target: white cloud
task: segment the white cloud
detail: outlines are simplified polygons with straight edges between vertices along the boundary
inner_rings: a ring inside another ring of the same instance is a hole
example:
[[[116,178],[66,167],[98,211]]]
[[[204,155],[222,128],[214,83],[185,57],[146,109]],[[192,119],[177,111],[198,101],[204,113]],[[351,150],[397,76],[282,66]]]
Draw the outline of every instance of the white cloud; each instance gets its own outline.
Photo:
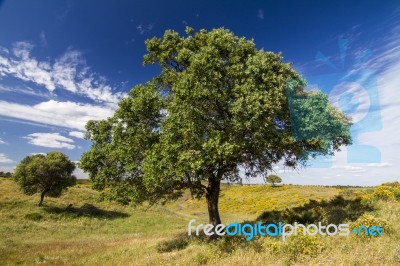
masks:
[[[33,106],[6,102],[0,100],[0,116],[10,117],[12,118],[26,120],[37,123],[57,126],[80,130],[84,130],[86,123],[90,120],[101,120],[113,115],[113,109],[107,107],[95,106],[88,104],[83,104],[72,102],[62,102],[51,100],[34,105]]]
[[[87,66],[85,61],[81,52],[74,50],[69,50],[52,63],[49,61],[40,61],[31,56],[31,52],[34,47],[31,43],[22,41],[15,43],[12,50],[13,54],[3,53],[0,57],[0,76],[11,76],[25,81],[34,83],[45,88],[51,92],[57,89],[61,89],[90,98],[94,101],[111,105],[115,105],[126,94],[122,92],[114,92],[105,78],[95,73]],[[150,31],[153,27],[150,23],[144,30]]]
[[[352,115],[358,120],[362,119],[363,115],[368,112],[369,100],[378,98],[380,107],[379,110],[382,124],[382,128],[375,131],[369,131],[367,124],[364,132],[357,135],[354,142],[360,145],[369,145],[378,149],[381,155],[380,162],[352,164],[348,163],[347,158],[347,149],[345,148],[334,156],[336,160],[333,164],[333,168],[309,168],[301,170],[296,177],[290,177],[289,174],[282,173],[282,177],[291,183],[333,185],[337,184],[366,185],[375,185],[391,181],[400,181],[399,173],[400,171],[400,153],[398,152],[400,148],[400,139],[398,136],[398,130],[400,127],[400,98],[398,98],[400,85],[400,52],[400,26],[395,26],[390,34],[380,35],[385,37],[375,39],[366,46],[364,41],[360,51],[364,51],[370,48],[372,49],[371,57],[360,65],[356,66],[353,70],[349,71],[348,76],[359,77],[355,81],[361,84],[365,84],[371,76],[371,74],[376,76],[378,93],[374,95],[362,94],[352,85],[342,89],[353,90],[360,104],[360,108]],[[321,176],[328,176],[330,179],[320,180]],[[398,19],[391,25],[400,25]],[[387,30],[381,28],[378,30],[383,32]],[[370,123],[379,123],[378,119]],[[310,177],[310,181],[306,181],[306,177]],[[364,71],[365,75],[360,75]]]
[[[136,28],[140,34],[141,35],[142,35],[147,32],[149,32],[154,29],[155,23],[150,23],[146,25],[142,24],[139,24]]]
[[[5,144],[7,143],[0,138],[0,144]]]
[[[77,166],[74,171],[73,174],[79,179],[86,179],[88,178],[88,174],[83,171],[82,169]]]
[[[387,167],[392,166],[392,164],[387,162],[383,162],[381,163],[373,163],[367,164],[367,166],[372,167]]]
[[[370,101],[370,94],[359,84],[363,84],[360,79],[356,82],[343,82],[336,85],[330,92],[329,99],[331,103],[335,106],[339,108],[344,107],[339,105],[339,101],[340,97],[346,94],[352,96],[348,105],[357,103],[360,105],[354,110],[344,110],[346,114],[352,117],[352,121],[354,124],[360,121],[367,116],[371,104]],[[378,97],[378,95],[374,95],[372,96]],[[366,78],[364,74],[364,78]]]
[[[139,32],[142,36],[143,35],[145,31],[145,29],[144,29],[142,24],[138,25],[136,28]]]
[[[67,51],[66,53],[56,60],[53,66],[53,79],[56,84],[61,87],[71,92],[77,92],[78,87],[75,81],[77,74],[78,67],[80,64],[84,64],[84,60],[81,57],[81,53],[77,51]]]
[[[68,0],[70,1],[66,1],[66,6],[60,13],[56,14],[56,18],[61,22],[64,22],[66,19],[68,15],[71,11],[73,7],[74,3],[75,2]]]
[[[71,131],[70,133],[69,131],[69,136],[75,137],[78,138],[84,139],[85,133],[80,131]]]
[[[46,153],[40,152],[36,153],[30,153],[30,155],[42,155],[46,156]]]
[[[9,50],[7,48],[0,46],[0,52],[5,54],[9,54]]]
[[[50,98],[50,94],[48,93],[44,93],[40,91],[27,87],[15,86],[6,86],[2,84],[0,84],[0,93],[13,93],[26,95],[49,99]]]
[[[41,31],[40,36],[39,34],[40,42],[41,46],[46,47],[48,46],[47,39],[45,34],[44,31]]]
[[[367,171],[362,167],[356,166],[346,165],[341,169],[347,170],[351,173],[361,173]]]
[[[4,165],[0,165],[0,171],[7,172],[11,172],[11,173],[15,171],[16,166],[15,165],[13,166],[7,165],[9,166]]]
[[[25,41],[22,41],[14,43],[13,48],[12,50],[15,56],[17,57],[26,59],[29,58],[29,54],[31,49],[33,49],[34,45],[29,42]]]
[[[262,20],[264,19],[264,11],[261,9],[259,9],[257,13],[257,17]]]
[[[4,153],[0,153],[0,163],[13,163],[14,161],[8,158]]]
[[[76,145],[73,145],[74,141],[71,139],[63,136],[58,133],[33,133],[23,138],[29,139],[28,143],[32,144],[33,145],[51,148],[59,148],[74,149]]]
[[[45,61],[39,62],[35,59],[30,58],[30,50],[34,47],[31,43],[27,42],[15,42],[12,52],[13,50],[13,57],[10,53],[9,58],[4,57],[0,55],[0,75],[5,76],[13,76],[20,79],[38,84],[38,85],[46,87],[49,91],[53,91],[55,89],[55,85],[52,81],[51,72],[50,73],[51,68],[49,63]]]

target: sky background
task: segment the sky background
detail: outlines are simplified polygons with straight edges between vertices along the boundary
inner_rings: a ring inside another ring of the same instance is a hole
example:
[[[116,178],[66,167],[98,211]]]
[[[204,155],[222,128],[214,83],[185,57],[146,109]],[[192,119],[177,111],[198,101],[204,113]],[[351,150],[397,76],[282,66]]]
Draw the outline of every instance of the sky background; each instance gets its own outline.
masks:
[[[58,150],[64,152],[74,161],[78,161],[82,153],[90,148],[90,142],[83,139],[85,122],[92,119],[103,119],[113,114],[119,100],[135,85],[149,80],[159,69],[154,66],[143,67],[142,60],[146,51],[144,41],[154,36],[162,36],[165,30],[170,29],[183,33],[187,24],[197,30],[224,27],[229,29],[239,36],[253,39],[259,49],[282,53],[286,62],[292,62],[294,67],[309,83],[308,90],[322,90],[328,94],[332,103],[353,117],[354,123],[352,130],[354,145],[344,149],[331,158],[321,158],[310,162],[310,166],[294,171],[275,165],[274,172],[282,177],[285,183],[327,185],[374,185],[389,181],[400,181],[400,96],[400,5],[398,1],[260,1],[108,1],[0,0],[0,171],[12,171],[18,162],[27,155]],[[78,178],[84,176],[83,172],[77,171]],[[262,182],[260,178],[250,182]]]

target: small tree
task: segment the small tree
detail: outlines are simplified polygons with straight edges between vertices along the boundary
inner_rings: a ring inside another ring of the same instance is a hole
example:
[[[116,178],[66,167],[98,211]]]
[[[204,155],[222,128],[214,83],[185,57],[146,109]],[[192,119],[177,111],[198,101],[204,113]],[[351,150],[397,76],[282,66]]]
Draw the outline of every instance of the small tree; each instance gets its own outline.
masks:
[[[269,175],[266,180],[266,182],[271,183],[273,187],[274,186],[275,186],[276,183],[281,183],[282,181],[282,180],[279,176],[275,175]]]
[[[6,172],[0,171],[0,177],[8,178],[12,176],[12,173],[10,172]]]
[[[38,206],[42,206],[45,195],[52,197],[58,197],[70,186],[74,185],[76,182],[76,177],[72,173],[75,168],[75,164],[69,160],[67,156],[60,152],[49,152],[46,156],[39,154],[25,157],[17,167],[14,176],[15,181],[17,182],[24,193],[28,195],[32,195],[36,193],[40,193],[40,199]]]

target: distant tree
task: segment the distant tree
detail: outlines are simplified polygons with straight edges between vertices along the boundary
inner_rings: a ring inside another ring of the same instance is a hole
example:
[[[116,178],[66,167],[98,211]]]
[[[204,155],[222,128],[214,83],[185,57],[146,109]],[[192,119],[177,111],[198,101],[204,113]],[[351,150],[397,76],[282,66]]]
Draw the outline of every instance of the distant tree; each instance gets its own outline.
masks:
[[[76,177],[72,174],[75,168],[75,164],[69,160],[67,156],[60,152],[49,152],[46,156],[41,154],[34,155],[25,157],[16,168],[14,175],[14,179],[19,185],[23,192],[28,195],[32,195],[36,193],[40,193],[40,200],[37,206],[42,206],[44,198],[47,195],[51,197],[58,197],[70,186],[74,185],[76,182]]]
[[[282,180],[279,176],[275,175],[270,175],[266,178],[266,182],[271,183],[273,187],[274,186],[275,186],[276,183],[281,183],[282,181]]]
[[[163,37],[146,40],[147,52],[143,63],[159,65],[160,72],[151,80],[132,89],[127,98],[122,99],[114,115],[108,119],[99,121],[89,121],[86,126],[88,139],[92,141],[92,148],[84,153],[80,161],[80,167],[88,173],[95,189],[108,191],[110,196],[125,203],[148,201],[152,202],[175,199],[187,188],[193,196],[199,198],[205,196],[209,215],[209,223],[215,226],[221,222],[218,206],[221,182],[240,182],[244,176],[249,177],[265,176],[270,173],[274,164],[282,162],[288,167],[297,167],[305,163],[310,156],[331,154],[342,146],[350,143],[350,120],[338,109],[329,103],[327,95],[320,92],[311,92],[304,90],[306,83],[290,64],[284,62],[280,54],[257,49],[253,41],[238,37],[228,30],[221,28],[210,31],[202,30],[196,32],[188,27],[184,36],[170,30],[166,31]]]
[[[12,173],[10,172],[6,172],[0,171],[0,177],[3,177],[8,178],[12,176]]]

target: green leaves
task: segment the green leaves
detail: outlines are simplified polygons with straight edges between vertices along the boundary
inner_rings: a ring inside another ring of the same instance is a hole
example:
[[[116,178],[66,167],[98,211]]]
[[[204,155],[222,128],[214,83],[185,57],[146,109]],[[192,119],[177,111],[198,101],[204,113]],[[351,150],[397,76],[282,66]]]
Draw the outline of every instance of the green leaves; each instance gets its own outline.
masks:
[[[75,168],[74,163],[69,160],[67,156],[60,152],[49,152],[46,156],[39,154],[25,157],[17,167],[14,176],[15,181],[18,183],[21,189],[25,194],[32,195],[36,193],[43,193],[53,197],[59,197],[66,188],[75,184],[76,178],[72,174]]]
[[[351,119],[341,112],[335,107],[329,104],[328,100],[328,96],[320,92],[308,92],[300,91],[294,87],[297,82],[288,81],[289,106],[291,114],[292,131],[295,138],[299,141],[317,142],[320,144],[315,149],[314,154],[332,154],[334,151],[339,149],[342,144],[351,144],[351,139],[349,131],[351,124]],[[309,153],[310,150],[304,151]]]
[[[194,195],[200,197],[207,192],[206,182],[221,179],[240,182],[239,170],[243,168],[248,176],[267,175],[273,164],[282,161],[289,167],[296,167],[307,160],[309,154],[327,154],[339,149],[341,145],[350,144],[349,128],[351,123],[347,117],[329,104],[326,95],[303,91],[306,83],[290,64],[284,63],[282,55],[256,49],[254,42],[238,36],[223,28],[210,31],[202,30],[197,32],[187,27],[185,36],[180,36],[176,31],[167,30],[162,38],[153,38],[145,42],[148,52],[144,57],[144,64],[155,64],[161,67],[161,72],[150,81],[131,90],[128,98],[122,100],[113,117],[103,121],[92,121],[87,124],[88,138],[92,140],[92,148],[82,156],[80,166],[89,173],[95,188],[109,192],[116,199],[120,196],[121,202],[135,202],[164,200],[177,197],[182,189],[189,188]]]
[[[279,176],[275,175],[270,175],[266,178],[266,182],[270,183],[274,186],[277,183],[281,183],[282,181],[282,180]]]

